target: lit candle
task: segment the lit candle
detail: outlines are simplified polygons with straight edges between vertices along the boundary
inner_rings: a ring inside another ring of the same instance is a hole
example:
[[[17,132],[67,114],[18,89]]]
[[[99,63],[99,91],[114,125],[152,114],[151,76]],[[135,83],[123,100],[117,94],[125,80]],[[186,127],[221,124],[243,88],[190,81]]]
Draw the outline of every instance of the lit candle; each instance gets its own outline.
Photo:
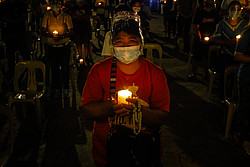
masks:
[[[81,59],[79,60],[80,64],[83,64],[83,59]]]
[[[47,11],[51,10],[51,7],[49,5],[47,8]]]
[[[56,37],[58,37],[58,31],[56,30],[53,31],[53,36]]]
[[[54,35],[58,35],[58,31],[56,30],[54,30],[53,33]]]
[[[126,100],[127,98],[132,97],[132,92],[131,92],[127,90],[122,90],[118,92],[118,104],[128,104],[128,102]]]
[[[240,39],[241,37],[240,33],[239,35],[236,36],[236,39]]]
[[[205,37],[204,39],[205,41],[209,41],[210,38],[209,37]]]
[[[177,2],[177,0],[173,0],[173,2]]]

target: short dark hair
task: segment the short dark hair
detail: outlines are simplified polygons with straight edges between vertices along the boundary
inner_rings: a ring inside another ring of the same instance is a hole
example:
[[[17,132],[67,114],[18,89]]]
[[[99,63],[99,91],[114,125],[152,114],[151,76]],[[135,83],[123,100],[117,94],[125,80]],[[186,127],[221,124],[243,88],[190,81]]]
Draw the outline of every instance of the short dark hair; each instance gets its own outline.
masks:
[[[131,0],[129,4],[130,4],[130,7],[134,6],[132,5],[134,4],[138,2],[138,3],[142,4],[141,0]]]
[[[240,2],[235,0],[234,0],[230,2],[228,6],[228,11],[231,7],[231,6],[235,5],[239,5],[241,9],[242,6]]]

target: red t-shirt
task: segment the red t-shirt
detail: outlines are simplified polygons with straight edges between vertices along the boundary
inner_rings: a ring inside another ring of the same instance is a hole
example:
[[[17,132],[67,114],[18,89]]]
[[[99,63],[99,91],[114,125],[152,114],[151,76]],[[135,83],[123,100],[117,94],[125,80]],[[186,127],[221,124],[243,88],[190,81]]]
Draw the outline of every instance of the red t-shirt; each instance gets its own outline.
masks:
[[[138,70],[134,74],[130,75],[125,74],[117,67],[116,80],[116,91],[127,89],[132,86],[137,86],[137,92],[135,92],[138,98],[142,99],[150,105],[150,108],[158,108],[164,111],[168,112],[170,103],[170,96],[166,78],[164,73],[162,69],[147,60],[143,58],[142,62]],[[95,64],[89,73],[82,95],[82,105],[97,101],[107,101],[109,97],[111,65],[113,57],[111,57]],[[106,145],[109,128],[108,121],[95,121],[92,137],[93,145],[93,157],[96,163],[106,165]]]

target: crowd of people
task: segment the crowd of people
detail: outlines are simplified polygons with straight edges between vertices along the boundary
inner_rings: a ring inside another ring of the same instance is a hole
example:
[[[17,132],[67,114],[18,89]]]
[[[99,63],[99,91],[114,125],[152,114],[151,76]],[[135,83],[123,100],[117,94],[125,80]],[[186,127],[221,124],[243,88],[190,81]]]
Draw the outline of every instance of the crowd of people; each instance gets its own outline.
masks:
[[[0,3],[1,36],[6,45],[6,57],[8,61],[8,69],[5,78],[5,87],[11,86],[13,81],[14,69],[17,62],[16,54],[18,50],[22,56],[23,60],[30,60],[30,51],[27,34],[32,28],[36,29],[42,40],[41,59],[46,65],[48,79],[51,71],[51,84],[47,83],[47,94],[52,98],[57,98],[61,92],[65,97],[70,97],[69,90],[70,61],[72,42],[76,44],[79,57],[86,61],[91,58],[91,44],[93,24],[90,19],[92,15],[91,10],[95,11],[99,19],[96,24],[99,30],[102,23],[106,32],[101,55],[107,59],[94,65],[89,73],[83,90],[81,110],[85,116],[95,121],[93,132],[93,156],[97,166],[160,166],[161,151],[159,129],[169,112],[170,98],[166,77],[162,69],[143,57],[143,45],[147,42],[152,42],[152,36],[150,32],[152,15],[150,9],[143,0],[113,1],[114,8],[107,8],[102,1],[95,4],[71,1],[64,3],[60,0],[42,1],[38,4],[32,4],[32,15],[36,23],[34,26],[28,19],[30,4],[20,0],[6,0]],[[207,0],[163,0],[161,4],[163,12],[163,30],[167,35],[166,41],[174,40],[178,50],[182,39],[184,44],[183,51],[192,55],[191,71],[188,77],[188,81],[195,81],[201,61],[210,59],[212,63],[210,63],[212,69],[223,76],[226,67],[237,64],[239,65],[238,80],[239,90],[238,107],[234,123],[233,134],[234,142],[242,147],[244,140],[250,140],[250,107],[248,101],[250,93],[250,74],[249,7],[248,1],[225,0],[221,1]],[[131,93],[123,103],[119,102],[119,91],[128,89]],[[220,77],[221,98],[224,98],[224,77]],[[207,67],[202,66],[205,71],[205,77],[207,77]],[[218,49],[212,50],[213,46],[218,46]],[[110,15],[112,18],[109,25]]]

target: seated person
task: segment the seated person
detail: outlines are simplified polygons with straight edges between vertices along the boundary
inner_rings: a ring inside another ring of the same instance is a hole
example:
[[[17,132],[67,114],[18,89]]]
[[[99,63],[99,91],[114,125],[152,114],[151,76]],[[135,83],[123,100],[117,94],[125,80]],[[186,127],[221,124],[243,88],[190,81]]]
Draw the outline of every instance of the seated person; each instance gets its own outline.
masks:
[[[229,13],[228,17],[219,22],[217,29],[214,36],[213,36],[211,40],[212,44],[219,45],[220,45],[221,54],[217,57],[211,57],[211,61],[215,63],[213,67],[215,71],[219,72],[223,75],[226,67],[230,65],[235,64],[234,57],[233,58],[235,48],[237,41],[236,36],[240,35],[245,28],[247,26],[248,22],[240,17],[241,15],[241,3],[237,1],[232,1],[229,5],[228,9]],[[222,76],[220,80],[222,85],[223,85],[223,76]],[[223,99],[223,92],[221,95]],[[223,86],[222,86],[221,90],[223,90]]]
[[[195,37],[192,50],[193,54],[193,58],[191,66],[191,73],[188,77],[188,79],[194,79],[196,76],[199,65],[199,64],[205,57],[206,59],[208,55],[209,45],[209,38],[210,40],[215,32],[216,28],[216,27],[219,21],[219,16],[218,12],[214,9],[214,1],[212,0],[204,0],[204,7],[199,10],[197,10],[193,24],[196,29]],[[207,68],[205,68],[206,70],[207,72]]]

